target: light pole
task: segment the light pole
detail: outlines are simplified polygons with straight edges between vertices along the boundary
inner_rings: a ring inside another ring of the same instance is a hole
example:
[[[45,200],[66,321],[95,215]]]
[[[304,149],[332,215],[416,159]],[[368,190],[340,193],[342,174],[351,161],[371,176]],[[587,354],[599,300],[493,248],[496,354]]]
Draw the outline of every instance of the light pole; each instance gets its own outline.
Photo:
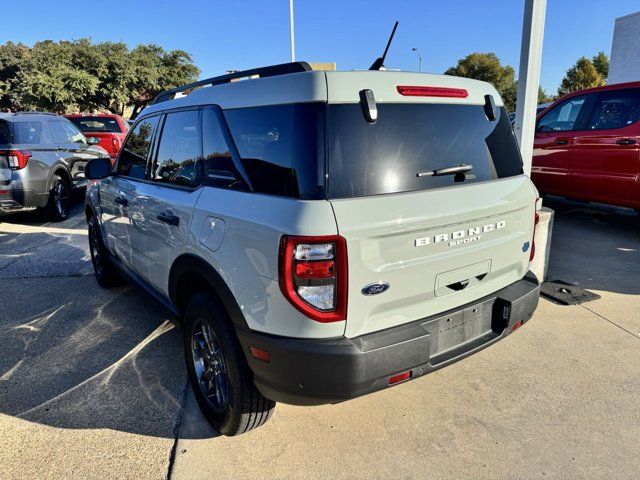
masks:
[[[293,0],[289,0],[289,8],[290,30],[290,40],[291,58],[291,62],[295,62],[295,54],[294,31],[294,21],[293,4]]]
[[[412,48],[412,51],[416,52],[418,56],[419,60],[419,72],[422,72],[422,58],[418,49],[418,48],[413,47],[415,48]]]

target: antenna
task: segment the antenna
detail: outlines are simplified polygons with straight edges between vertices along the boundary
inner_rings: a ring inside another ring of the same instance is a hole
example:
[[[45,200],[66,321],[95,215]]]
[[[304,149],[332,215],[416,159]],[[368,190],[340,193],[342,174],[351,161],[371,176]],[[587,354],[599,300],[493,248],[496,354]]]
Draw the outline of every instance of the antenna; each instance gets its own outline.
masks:
[[[384,67],[384,61],[386,57],[387,53],[396,31],[399,22],[396,21],[388,41],[386,47],[382,56],[376,59],[372,65],[370,66],[369,70],[379,70]]]

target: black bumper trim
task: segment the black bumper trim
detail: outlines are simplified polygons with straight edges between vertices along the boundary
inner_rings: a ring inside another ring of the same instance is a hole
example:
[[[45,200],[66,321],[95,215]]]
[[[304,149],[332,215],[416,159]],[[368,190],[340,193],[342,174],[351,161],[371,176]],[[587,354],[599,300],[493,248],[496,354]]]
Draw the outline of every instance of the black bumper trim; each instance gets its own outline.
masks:
[[[488,296],[453,310],[406,324],[350,339],[344,337],[322,340],[299,339],[273,336],[237,327],[238,336],[250,366],[254,373],[254,382],[263,395],[275,401],[298,405],[314,405],[340,402],[388,387],[388,377],[411,369],[411,378],[416,378],[462,359],[500,340],[510,333],[517,322],[525,323],[532,317],[539,300],[539,284],[534,275],[530,273],[522,279]],[[481,308],[490,325],[490,329],[469,341],[447,350],[438,350],[438,329],[428,328],[446,317],[464,318]],[[270,352],[270,363],[254,359],[250,354],[250,345]]]

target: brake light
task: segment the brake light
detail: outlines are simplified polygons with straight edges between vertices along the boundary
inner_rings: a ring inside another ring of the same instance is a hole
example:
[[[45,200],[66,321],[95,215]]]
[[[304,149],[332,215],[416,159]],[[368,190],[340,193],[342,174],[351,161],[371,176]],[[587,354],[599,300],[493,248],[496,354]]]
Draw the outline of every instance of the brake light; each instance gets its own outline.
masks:
[[[340,236],[292,236],[284,235],[281,240],[279,256],[279,282],[282,293],[294,307],[313,320],[325,323],[345,320],[347,303],[347,261],[346,240]]]
[[[462,98],[467,98],[468,94],[467,89],[445,87],[423,86],[396,86],[398,93],[404,96],[420,96],[439,97]]]
[[[116,153],[119,149],[120,145],[119,139],[115,137],[112,137],[112,146],[115,152],[116,150]]]
[[[12,170],[18,170],[22,169],[26,167],[29,160],[32,155],[31,151],[27,150],[10,150],[6,151],[0,151],[0,156],[3,156],[7,158],[8,167]]]
[[[530,255],[529,263],[530,262],[532,262],[535,256],[535,235],[537,226],[539,222],[539,215],[537,211],[537,209],[534,214],[534,221],[533,236],[531,244]],[[537,207],[538,199],[537,201],[536,199],[536,209]]]

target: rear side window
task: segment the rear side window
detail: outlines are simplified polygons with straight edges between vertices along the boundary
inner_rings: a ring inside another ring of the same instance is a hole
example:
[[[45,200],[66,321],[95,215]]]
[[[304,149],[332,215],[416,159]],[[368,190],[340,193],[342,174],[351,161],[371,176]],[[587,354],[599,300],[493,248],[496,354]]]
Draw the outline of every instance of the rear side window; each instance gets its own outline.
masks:
[[[82,117],[70,117],[69,120],[82,132],[98,132],[117,133],[121,133],[121,129],[116,119],[109,117],[84,116]]]
[[[587,128],[589,130],[599,130],[623,128],[636,122],[640,119],[640,89],[629,89],[627,90],[619,90],[607,91],[600,93],[596,102],[590,119]]]
[[[21,121],[17,122],[13,122],[13,143],[15,144],[34,145],[42,143],[42,122],[38,121]]]
[[[324,198],[324,127],[326,104],[310,103],[244,108],[223,111],[225,117],[245,169],[255,192],[267,194],[300,198]]]
[[[151,171],[151,180],[159,182],[185,186],[197,186],[201,179],[196,165],[202,154],[202,144],[199,111],[193,110],[171,113],[167,114],[165,120],[160,139],[157,156]]]
[[[12,137],[7,123],[3,121],[0,121],[0,144],[8,144],[12,143]]]
[[[117,174],[131,177],[144,180],[147,160],[150,151],[153,134],[158,122],[158,116],[154,116],[140,121],[129,135],[126,140],[118,159]]]
[[[212,109],[208,108],[203,110],[203,137],[204,159],[204,175],[208,183],[213,186],[221,188],[230,188],[240,184],[226,140],[221,127],[217,112]]]
[[[378,120],[373,125],[366,122],[359,104],[330,104],[328,108],[328,167],[327,198],[344,198],[423,190],[484,181],[522,174],[522,161],[506,112],[502,107],[498,121],[489,121],[481,105],[409,104],[378,103]],[[418,173],[427,172],[460,164],[472,164],[473,170],[462,177],[453,175],[418,177]]]
[[[86,143],[84,135],[70,122],[65,119],[60,120],[55,120],[47,121],[47,124],[50,136],[54,143],[60,144],[69,143],[77,143],[82,144]]]

